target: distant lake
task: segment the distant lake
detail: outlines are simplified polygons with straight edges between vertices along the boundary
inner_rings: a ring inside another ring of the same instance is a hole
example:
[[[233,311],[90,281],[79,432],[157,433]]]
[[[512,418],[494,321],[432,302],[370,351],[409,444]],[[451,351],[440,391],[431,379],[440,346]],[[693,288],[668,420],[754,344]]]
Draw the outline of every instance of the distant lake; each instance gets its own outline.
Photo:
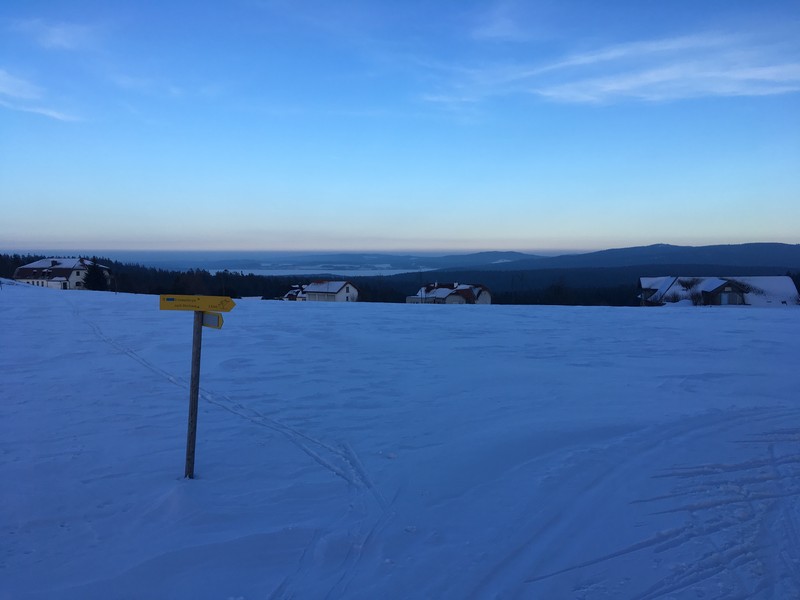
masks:
[[[226,270],[233,272],[264,276],[305,277],[320,275],[334,275],[343,277],[366,276],[386,276],[431,270],[412,265],[402,268],[409,260],[376,253],[368,255],[356,253],[325,256],[312,252],[227,251],[204,251],[84,250],[69,251],[61,250],[37,250],[31,252],[48,256],[77,256],[106,258],[125,263],[133,263],[155,268],[181,270],[202,269],[214,273]],[[397,258],[401,259],[399,263],[391,264]]]
[[[411,254],[340,252],[329,253],[323,252],[232,251],[120,250],[83,250],[74,251],[56,250],[43,250],[25,251],[46,256],[71,256],[96,257],[126,263],[171,270],[201,269],[214,273],[226,270],[233,272],[264,276],[307,277],[319,275],[349,277],[389,276],[398,274],[431,271],[445,266],[437,262],[437,254],[426,252]]]
[[[284,276],[288,277],[295,276],[299,277],[326,274],[348,277],[361,276],[388,276],[412,272],[420,272],[428,269],[403,270],[383,269],[337,269],[329,267],[322,267],[313,269],[300,268],[282,269],[253,269],[229,268],[228,271],[265,276]],[[226,269],[214,269],[215,273]]]

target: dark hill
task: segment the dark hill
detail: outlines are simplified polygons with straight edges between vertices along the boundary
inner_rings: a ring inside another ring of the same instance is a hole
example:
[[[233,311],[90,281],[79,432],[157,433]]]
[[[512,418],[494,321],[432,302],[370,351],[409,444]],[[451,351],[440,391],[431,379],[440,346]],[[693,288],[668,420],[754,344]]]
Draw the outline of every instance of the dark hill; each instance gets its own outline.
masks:
[[[710,265],[740,267],[769,267],[781,269],[784,274],[786,270],[800,270],[800,244],[762,243],[750,243],[748,244],[700,246],[677,246],[665,244],[606,250],[582,254],[565,255],[521,260],[488,266],[486,270],[521,270],[562,268],[603,268],[648,265],[678,266],[683,265]]]

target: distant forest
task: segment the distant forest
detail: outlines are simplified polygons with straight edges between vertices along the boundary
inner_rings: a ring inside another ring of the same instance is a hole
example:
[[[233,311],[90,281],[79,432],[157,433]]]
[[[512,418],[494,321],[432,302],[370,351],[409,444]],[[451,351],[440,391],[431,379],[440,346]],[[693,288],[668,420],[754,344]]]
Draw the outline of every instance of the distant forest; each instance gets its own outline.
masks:
[[[482,271],[478,270],[417,272],[388,276],[357,276],[347,278],[360,290],[359,300],[369,302],[404,302],[406,297],[414,294],[425,284],[435,282],[457,282],[486,285],[490,289],[494,304],[516,304],[610,306],[638,306],[637,285],[640,276],[679,275],[691,276],[736,275],[790,275],[800,290],[800,272],[779,273],[773,268],[735,268],[710,265],[644,265],[629,267],[601,268],[558,268],[518,271]],[[287,292],[292,285],[332,277],[323,273],[317,277],[299,276],[264,276],[226,270],[213,273],[205,269],[169,270],[115,261],[105,257],[85,257],[110,267],[112,274],[111,291],[146,294],[194,294],[278,298]],[[48,257],[38,255],[0,254],[0,277],[12,278],[16,267]]]

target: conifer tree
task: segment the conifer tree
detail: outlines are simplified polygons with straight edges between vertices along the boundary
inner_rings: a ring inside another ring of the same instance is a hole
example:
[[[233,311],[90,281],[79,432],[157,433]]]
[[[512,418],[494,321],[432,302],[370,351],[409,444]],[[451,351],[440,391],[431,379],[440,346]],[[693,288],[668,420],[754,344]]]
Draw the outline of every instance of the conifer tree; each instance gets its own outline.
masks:
[[[85,289],[93,290],[106,291],[108,290],[108,281],[103,268],[98,265],[96,256],[91,261],[87,261],[87,270],[85,275],[83,284]]]

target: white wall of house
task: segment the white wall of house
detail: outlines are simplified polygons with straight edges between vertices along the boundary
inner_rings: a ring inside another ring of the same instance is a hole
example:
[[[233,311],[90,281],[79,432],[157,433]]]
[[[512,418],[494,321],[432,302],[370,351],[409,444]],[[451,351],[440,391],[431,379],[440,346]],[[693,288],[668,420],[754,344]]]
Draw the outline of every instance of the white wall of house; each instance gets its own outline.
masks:
[[[61,276],[46,279],[41,277],[21,278],[17,279],[17,281],[39,287],[44,287],[52,289],[84,289],[84,279],[88,269],[82,265],[77,265],[69,271],[69,275],[65,277]],[[111,280],[109,271],[104,269],[104,273],[107,282],[110,286]]]
[[[64,284],[69,284],[65,280],[59,281],[36,279],[18,279],[19,282],[40,287],[44,287],[52,289],[69,289]]]
[[[68,289],[83,289],[83,282],[85,275],[87,271],[85,267],[80,269],[75,269],[71,271],[68,281]]]
[[[83,290],[83,279],[86,275],[86,268],[72,270],[66,279],[59,277],[52,279],[20,279],[19,281],[23,283],[28,283],[40,287],[45,287],[57,290]]]
[[[337,293],[336,301],[343,302],[354,302],[358,300],[358,290],[353,286],[348,284]]]
[[[306,295],[306,301],[311,302],[322,302],[335,301],[335,295],[327,293],[307,292]]]

